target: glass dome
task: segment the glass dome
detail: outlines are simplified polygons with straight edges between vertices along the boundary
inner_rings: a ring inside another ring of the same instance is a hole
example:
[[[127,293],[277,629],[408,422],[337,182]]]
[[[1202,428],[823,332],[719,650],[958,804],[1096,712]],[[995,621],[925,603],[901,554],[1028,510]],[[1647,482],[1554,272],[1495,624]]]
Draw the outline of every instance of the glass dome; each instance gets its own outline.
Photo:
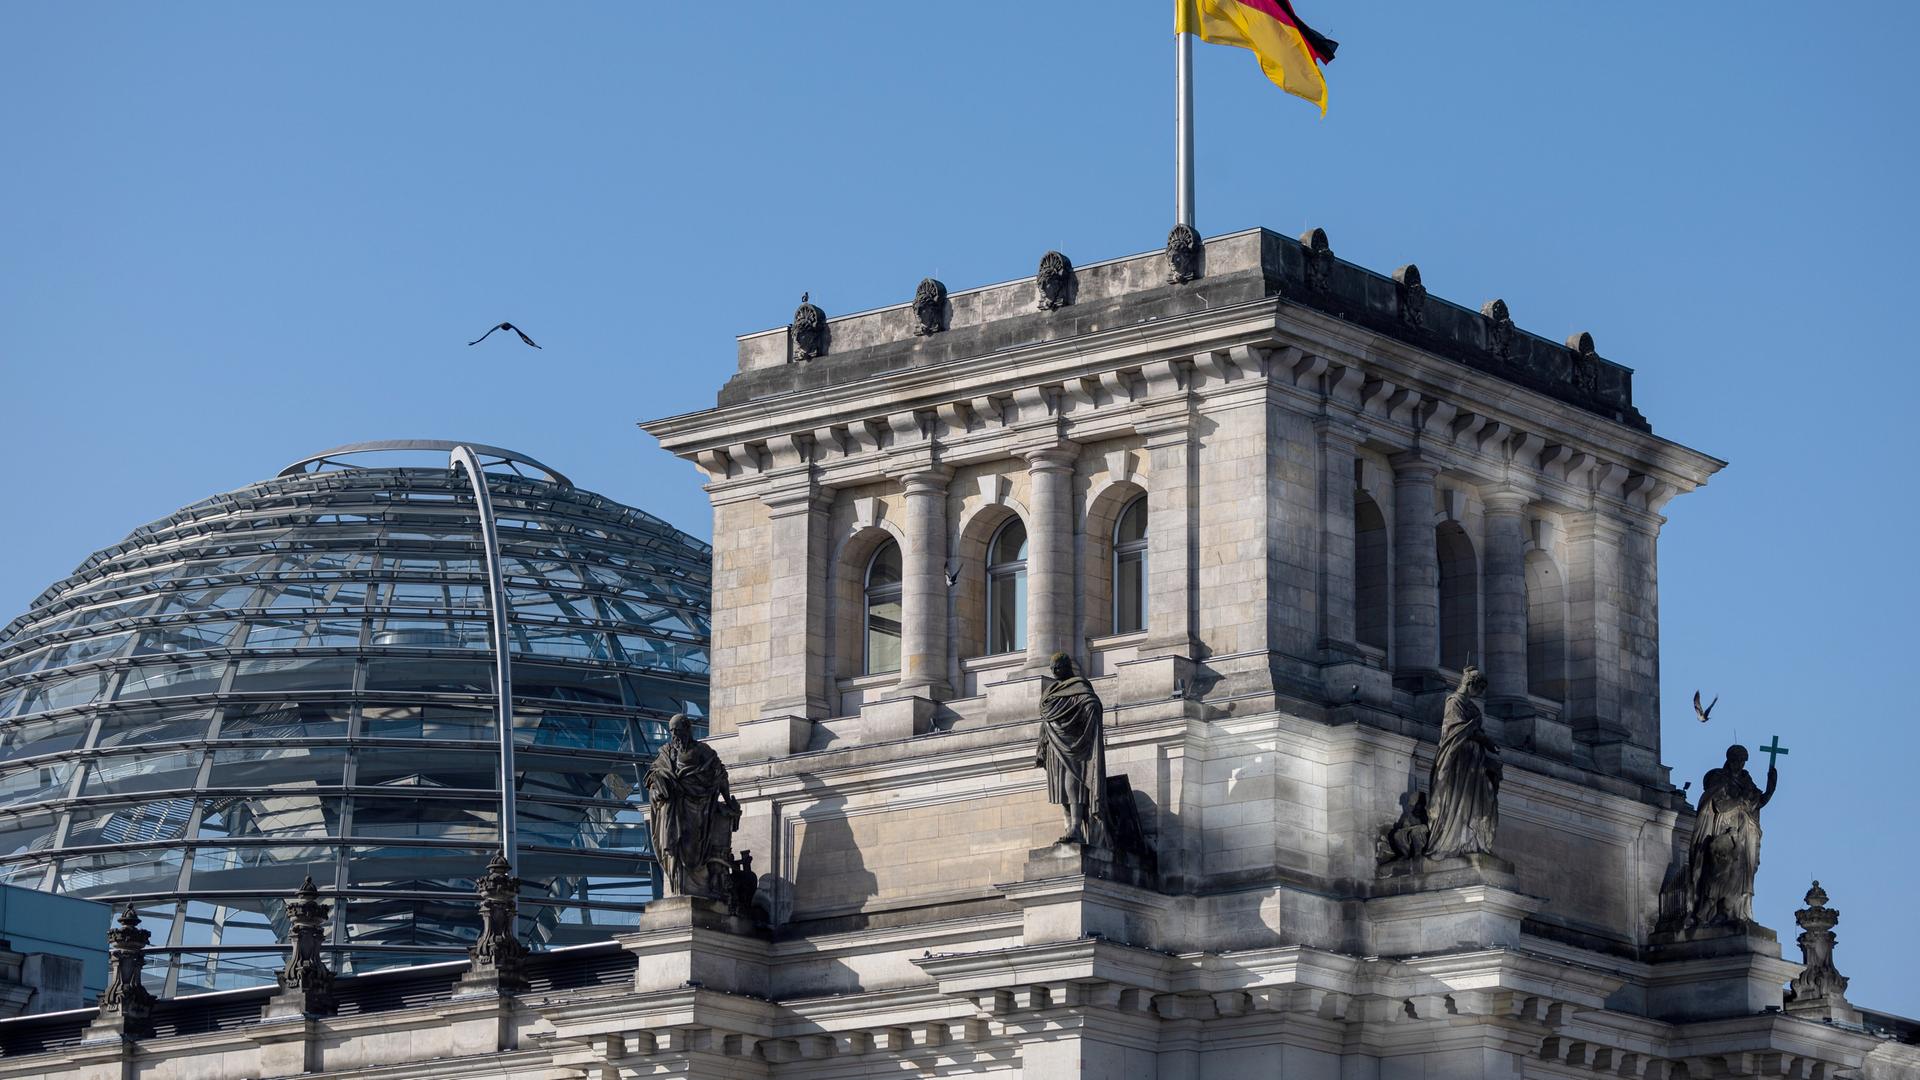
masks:
[[[393,443],[344,448],[292,465],[279,477],[194,504],[93,555],[0,633],[0,882],[100,900],[133,901],[155,938],[147,973],[154,990],[175,995],[272,981],[284,935],[283,902],[310,873],[335,904],[329,947],[339,972],[457,958],[477,934],[473,881],[501,840],[498,733],[486,559],[470,482],[447,467],[449,443]],[[582,490],[529,458],[478,447],[497,523],[509,619],[523,938],[541,948],[590,941],[632,928],[655,887],[639,781],[673,711],[705,718],[711,549],[650,515]],[[416,466],[398,451],[429,455]]]

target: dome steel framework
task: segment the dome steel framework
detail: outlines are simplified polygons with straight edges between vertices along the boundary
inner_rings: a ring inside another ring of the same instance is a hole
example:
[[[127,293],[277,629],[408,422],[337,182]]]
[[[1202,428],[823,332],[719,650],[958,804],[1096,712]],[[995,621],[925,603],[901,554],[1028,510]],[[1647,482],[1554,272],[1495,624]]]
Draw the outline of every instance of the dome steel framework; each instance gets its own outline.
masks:
[[[338,971],[453,959],[477,934],[473,881],[503,837],[499,732],[487,553],[469,475],[446,465],[454,444],[411,441],[342,447],[291,465],[279,477],[196,503],[95,554],[0,633],[0,882],[135,905],[155,937],[147,974],[155,990],[175,994],[268,982],[282,957],[284,901],[310,872],[336,903],[328,946]],[[710,548],[649,515],[580,489],[529,457],[468,443],[487,479],[509,626],[513,763],[523,939],[551,948],[629,930],[656,887],[639,781],[673,711],[705,717]],[[398,453],[433,454],[430,465],[396,464]]]

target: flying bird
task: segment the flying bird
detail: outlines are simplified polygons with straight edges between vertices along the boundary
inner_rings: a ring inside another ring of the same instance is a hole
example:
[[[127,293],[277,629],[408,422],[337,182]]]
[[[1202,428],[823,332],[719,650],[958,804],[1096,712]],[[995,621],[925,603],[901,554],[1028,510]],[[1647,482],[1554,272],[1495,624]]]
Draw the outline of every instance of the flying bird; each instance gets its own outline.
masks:
[[[1703,723],[1708,722],[1712,709],[1717,703],[1717,697],[1703,708],[1701,702],[1701,694],[1697,689],[1692,699],[1694,710],[1699,720]]]
[[[469,346],[476,345],[485,340],[495,331],[511,331],[517,334],[526,345],[539,349],[542,348],[522,331],[508,322],[503,322],[489,329],[481,338],[467,343]]]

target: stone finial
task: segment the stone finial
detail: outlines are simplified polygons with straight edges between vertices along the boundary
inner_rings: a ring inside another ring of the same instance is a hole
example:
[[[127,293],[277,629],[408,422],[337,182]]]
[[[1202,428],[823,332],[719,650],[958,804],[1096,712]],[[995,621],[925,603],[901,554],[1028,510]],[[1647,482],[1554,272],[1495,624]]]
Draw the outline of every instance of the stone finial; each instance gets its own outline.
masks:
[[[931,277],[923,279],[917,286],[912,304],[912,309],[915,319],[913,331],[917,337],[940,333],[948,329],[948,291],[943,282]]]
[[[801,301],[795,312],[789,330],[792,349],[792,359],[804,361],[826,354],[828,343],[827,317],[820,308],[810,302],[810,294],[804,292]]]
[[[1049,250],[1041,259],[1036,276],[1036,286],[1039,296],[1037,307],[1041,310],[1056,310],[1072,303],[1071,291],[1074,280],[1074,268],[1067,256],[1056,250]]]
[[[1787,1010],[1797,1014],[1809,1014],[1836,1019],[1849,1019],[1855,1015],[1844,996],[1849,980],[1837,971],[1832,960],[1836,937],[1833,931],[1839,920],[1839,911],[1826,907],[1828,896],[1816,879],[1805,896],[1806,907],[1795,912],[1795,919],[1801,930],[1797,940],[1803,954],[1804,969],[1789,984]]]
[[[1307,288],[1313,291],[1324,291],[1329,287],[1334,259],[1326,232],[1323,228],[1315,227],[1301,234],[1298,241],[1302,244]]]
[[[330,1016],[337,1010],[333,994],[334,974],[325,964],[322,948],[326,924],[333,909],[319,900],[319,889],[309,874],[285,908],[289,924],[289,957],[275,978],[282,991],[268,1007],[269,1015],[280,1012]]]
[[[1406,325],[1416,328],[1424,327],[1427,292],[1422,282],[1420,272],[1416,264],[1410,263],[1395,270],[1392,276],[1396,286],[1399,317]]]
[[[1489,352],[1498,359],[1504,360],[1510,358],[1514,337],[1514,324],[1510,317],[1508,306],[1503,299],[1496,298],[1486,302],[1481,309],[1481,313],[1487,324],[1487,347]]]
[[[1591,395],[1597,391],[1600,360],[1597,353],[1592,335],[1584,330],[1568,336],[1566,345],[1572,356],[1568,379],[1580,392]]]
[[[526,987],[525,964],[529,949],[516,937],[517,901],[521,880],[510,873],[510,865],[504,851],[497,851],[487,865],[486,872],[476,886],[482,923],[479,939],[469,949],[472,968],[464,981],[483,983],[503,989],[518,989]]]
[[[1166,253],[1169,266],[1168,281],[1174,284],[1184,284],[1201,276],[1202,241],[1194,229],[1183,222],[1175,225],[1169,234],[1166,246]]]
[[[130,902],[118,916],[116,926],[108,931],[109,953],[109,970],[105,989],[99,1001],[99,1013],[93,1027],[110,1029],[121,1034],[145,1034],[151,1030],[151,1015],[156,998],[141,982],[146,950],[152,933],[140,927],[140,918]]]

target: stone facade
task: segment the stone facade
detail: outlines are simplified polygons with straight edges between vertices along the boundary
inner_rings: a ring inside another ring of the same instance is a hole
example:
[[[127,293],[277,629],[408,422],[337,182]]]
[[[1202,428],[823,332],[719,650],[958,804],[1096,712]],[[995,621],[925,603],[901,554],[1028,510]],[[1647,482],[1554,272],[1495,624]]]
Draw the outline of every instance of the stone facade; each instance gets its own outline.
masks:
[[[1630,372],[1599,357],[1585,334],[1560,345],[1515,329],[1502,303],[1474,311],[1428,295],[1416,271],[1387,278],[1337,260],[1318,231],[1306,245],[1259,230],[1206,240],[1197,279],[1171,281],[1165,252],[1071,268],[1071,303],[1048,304],[1036,279],[946,294],[935,332],[911,304],[829,321],[822,350],[794,348],[792,327],[741,338],[738,369],[712,410],[646,424],[666,447],[704,470],[715,509],[711,745],[725,757],[744,816],[733,843],[761,860],[753,920],[694,901],[655,905],[623,943],[632,966],[586,951],[535,957],[527,991],[429,995],[407,1008],[301,1021],[280,1061],[408,1076],[1045,1077],[1916,1076],[1920,1053],[1896,1020],[1824,1025],[1781,1011],[1783,985],[1794,973],[1771,930],[1656,936],[1661,888],[1685,847],[1693,815],[1660,764],[1656,547],[1667,501],[1704,483],[1722,463],[1653,434],[1632,403]],[[1061,825],[1033,758],[1043,671],[1054,651],[1070,654],[1106,703],[1106,773],[1128,781],[1158,866],[1146,879],[1052,842]],[[1444,693],[1468,662],[1487,673],[1486,711],[1505,766],[1496,857],[1383,869],[1376,842],[1426,782]],[[247,1028],[74,1051],[43,1075],[264,1076],[264,1034]],[[1026,529],[1024,621],[1015,646],[993,651],[989,543],[1012,520]],[[1142,626],[1116,628],[1115,525],[1135,498],[1147,502]],[[872,662],[869,567],[885,544],[899,545],[897,669]],[[611,971],[589,986],[539,972]]]

